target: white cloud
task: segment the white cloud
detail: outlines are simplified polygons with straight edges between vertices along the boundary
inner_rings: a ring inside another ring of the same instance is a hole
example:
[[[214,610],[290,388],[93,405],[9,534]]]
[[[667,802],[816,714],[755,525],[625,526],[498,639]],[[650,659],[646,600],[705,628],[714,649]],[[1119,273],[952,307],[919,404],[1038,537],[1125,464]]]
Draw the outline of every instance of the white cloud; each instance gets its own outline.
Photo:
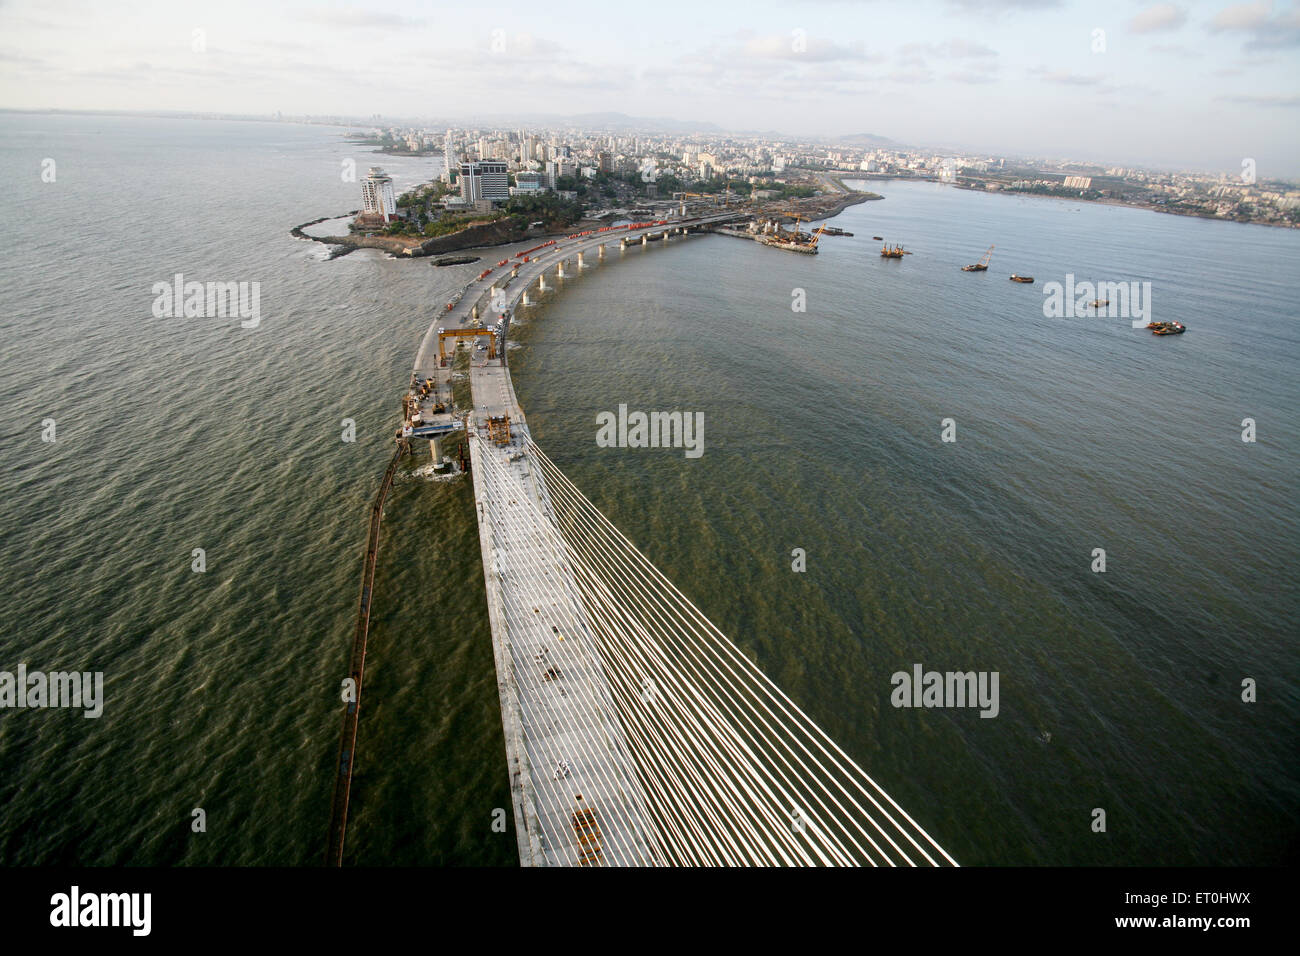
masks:
[[[1130,31],[1137,33],[1146,33],[1167,31],[1178,29],[1186,22],[1186,13],[1181,9],[1170,3],[1164,3],[1150,7],[1136,15],[1129,23]]]

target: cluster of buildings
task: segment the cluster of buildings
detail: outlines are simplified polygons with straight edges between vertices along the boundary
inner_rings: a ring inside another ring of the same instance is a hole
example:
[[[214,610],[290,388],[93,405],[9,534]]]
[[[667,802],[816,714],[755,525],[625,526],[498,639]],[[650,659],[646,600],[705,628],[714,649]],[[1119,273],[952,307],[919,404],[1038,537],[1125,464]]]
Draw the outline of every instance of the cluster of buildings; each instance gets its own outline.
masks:
[[[636,186],[637,196],[656,199],[656,182],[670,175],[684,190],[722,178],[747,181],[757,198],[777,184],[809,180],[818,171],[879,177],[920,178],[991,191],[1014,190],[1115,201],[1192,214],[1299,225],[1300,193],[1289,184],[1254,184],[1215,175],[1159,172],[1086,163],[1019,160],[980,155],[954,155],[898,146],[875,137],[848,137],[836,144],[721,133],[657,133],[569,129],[392,129],[371,131],[388,145],[405,144],[409,151],[443,157],[443,182],[455,192],[443,201],[447,209],[483,211],[514,196],[554,191],[570,199],[578,182],[617,177]],[[382,216],[386,214],[381,183],[365,186],[366,209]]]

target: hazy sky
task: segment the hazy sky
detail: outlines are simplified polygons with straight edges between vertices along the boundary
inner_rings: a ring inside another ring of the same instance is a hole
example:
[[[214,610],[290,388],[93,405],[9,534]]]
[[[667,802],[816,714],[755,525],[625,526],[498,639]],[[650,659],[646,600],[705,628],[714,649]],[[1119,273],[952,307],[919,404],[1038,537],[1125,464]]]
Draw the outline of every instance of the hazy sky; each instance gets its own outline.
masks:
[[[1239,171],[1243,157],[1255,158],[1259,175],[1300,176],[1300,9],[1295,2],[1146,3],[1127,0],[915,0],[911,2],[730,0],[496,3],[354,2],[84,2],[57,0],[0,0],[0,107],[169,110],[446,118],[488,122],[493,116],[604,111],[714,122],[723,127],[826,136],[868,131],[911,143],[990,151]]]

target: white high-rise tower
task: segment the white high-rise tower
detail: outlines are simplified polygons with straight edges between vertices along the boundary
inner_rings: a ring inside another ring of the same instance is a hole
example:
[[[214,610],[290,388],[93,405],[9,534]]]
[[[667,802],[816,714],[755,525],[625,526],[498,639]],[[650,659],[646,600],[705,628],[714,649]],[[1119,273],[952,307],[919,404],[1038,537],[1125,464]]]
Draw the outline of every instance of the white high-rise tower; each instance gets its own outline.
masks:
[[[380,214],[386,224],[396,213],[396,206],[392,180],[381,167],[370,167],[368,176],[362,181],[364,209],[365,213]]]

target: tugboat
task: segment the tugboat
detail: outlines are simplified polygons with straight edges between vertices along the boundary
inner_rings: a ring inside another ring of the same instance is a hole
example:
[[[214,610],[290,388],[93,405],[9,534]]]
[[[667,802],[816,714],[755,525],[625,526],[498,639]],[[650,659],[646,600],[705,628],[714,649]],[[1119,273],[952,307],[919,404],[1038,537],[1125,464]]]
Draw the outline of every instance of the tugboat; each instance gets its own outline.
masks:
[[[1013,273],[1010,277],[1010,281],[1021,283],[1033,283],[1035,279],[1031,276],[1021,276]]]
[[[1177,322],[1150,322],[1146,327],[1156,335],[1166,335],[1181,334],[1185,332],[1185,326]]]

